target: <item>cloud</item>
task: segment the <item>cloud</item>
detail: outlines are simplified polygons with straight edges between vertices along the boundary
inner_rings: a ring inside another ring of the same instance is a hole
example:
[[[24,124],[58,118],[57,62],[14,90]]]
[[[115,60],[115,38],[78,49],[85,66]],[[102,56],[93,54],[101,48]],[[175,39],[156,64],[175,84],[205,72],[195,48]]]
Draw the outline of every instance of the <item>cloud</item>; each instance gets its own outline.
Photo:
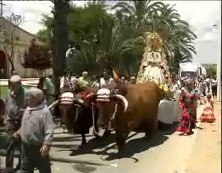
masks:
[[[188,21],[190,25],[192,30],[197,34],[198,38],[195,43],[197,50],[197,55],[194,55],[195,58],[201,60],[202,57],[209,58],[209,54],[214,55],[210,57],[212,63],[216,63],[215,46],[217,44],[219,29],[212,25],[220,25],[221,17],[220,1],[169,1],[163,0],[164,3],[175,4],[175,9],[177,9],[182,19]],[[37,33],[42,27],[41,22],[40,24],[42,18],[42,14],[52,15],[51,12],[53,5],[50,1],[4,1],[5,6],[4,7],[4,15],[9,15],[12,11],[16,14],[24,16],[25,20],[21,27],[31,33]],[[83,6],[87,1],[74,1],[72,2],[79,6]],[[106,2],[111,5],[117,2],[115,1],[110,2]]]

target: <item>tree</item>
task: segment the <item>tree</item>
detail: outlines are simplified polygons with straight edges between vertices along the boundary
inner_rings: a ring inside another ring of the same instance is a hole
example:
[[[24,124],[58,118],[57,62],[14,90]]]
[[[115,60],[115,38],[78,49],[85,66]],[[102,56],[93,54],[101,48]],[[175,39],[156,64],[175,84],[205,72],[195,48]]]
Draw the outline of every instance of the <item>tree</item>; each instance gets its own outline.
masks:
[[[69,4],[70,3],[66,0],[53,0],[54,6],[54,10],[52,11],[54,15],[54,22],[52,31],[53,37],[52,37],[53,57],[53,68],[56,90],[58,92],[59,81],[59,77],[63,75],[64,73],[65,66],[66,62],[66,58],[65,54],[68,48],[68,26],[67,19],[70,7]],[[56,95],[58,94],[57,92]]]
[[[192,53],[196,54],[195,48],[193,45],[193,41],[197,38],[196,34],[191,31],[187,22],[180,19],[180,15],[178,14],[177,10],[174,9],[174,5],[164,4],[165,5],[155,11],[147,21],[149,25],[151,30],[160,34],[161,38],[163,39],[166,46],[170,55],[169,61],[171,66],[176,66],[180,65],[177,63],[184,61],[191,61],[192,59]]]
[[[139,37],[143,35],[144,31],[156,32],[160,35],[163,40],[165,44],[165,53],[166,53],[171,66],[175,65],[175,63],[177,67],[180,61],[187,60],[192,60],[192,53],[196,53],[192,42],[196,39],[196,35],[191,31],[187,22],[180,19],[180,16],[174,8],[175,7],[168,4],[157,2],[153,3],[149,0],[143,1],[133,1],[133,3],[125,2],[121,2],[115,5],[112,9],[117,9],[117,15],[118,20],[123,21],[130,20],[131,23],[133,23],[137,31],[137,37],[135,37],[133,42],[137,45],[138,36]]]
[[[40,40],[44,43],[45,43],[46,46],[51,47],[52,47],[52,41],[51,43],[52,33],[53,35],[52,31],[54,27],[54,21],[53,17],[47,16],[48,15],[43,15],[41,23],[44,27],[44,29],[39,30],[37,34],[38,38],[40,38]]]
[[[121,2],[110,8],[116,10],[115,14],[108,13],[109,6],[100,1],[94,1],[87,4],[83,7],[71,6],[68,16],[68,27],[69,43],[73,43],[76,48],[72,56],[71,54],[68,60],[68,68],[75,73],[79,73],[83,70],[87,70],[91,72],[96,72],[100,73],[102,69],[116,65],[121,73],[133,74],[137,73],[139,65],[145,46],[143,36],[144,32],[157,32],[161,37],[165,43],[166,51],[170,65],[176,67],[180,61],[192,59],[192,53],[195,53],[195,49],[193,46],[193,42],[196,37],[196,35],[191,31],[187,22],[180,19],[180,15],[176,11],[173,6],[159,2],[153,2],[149,0],[143,1],[137,1]],[[45,29],[38,33],[46,41],[50,35],[53,26],[52,22],[54,19],[45,16],[43,21]],[[102,68],[98,69],[98,63]]]
[[[216,64],[207,64],[209,65],[205,65],[206,73],[207,71],[207,76],[211,76],[215,79],[216,79],[217,69],[217,68]]]
[[[16,32],[16,28],[22,24],[24,20],[24,17],[20,16],[22,15],[17,15],[13,13],[12,13],[8,16],[6,16],[6,22],[5,20],[3,27],[2,25],[3,37],[3,48],[9,61],[11,65],[11,73],[15,70],[14,63],[13,63],[15,47],[15,43],[19,41],[20,39],[18,33]]]
[[[128,2],[120,2],[115,5],[112,9],[117,10],[117,13],[119,13],[123,14],[124,17],[131,17],[131,20],[135,20],[136,21],[136,25],[135,26],[138,30],[144,32],[146,20],[152,12],[164,5],[163,4],[162,2],[154,2],[151,0],[146,0],[142,1],[138,0],[132,0]]]

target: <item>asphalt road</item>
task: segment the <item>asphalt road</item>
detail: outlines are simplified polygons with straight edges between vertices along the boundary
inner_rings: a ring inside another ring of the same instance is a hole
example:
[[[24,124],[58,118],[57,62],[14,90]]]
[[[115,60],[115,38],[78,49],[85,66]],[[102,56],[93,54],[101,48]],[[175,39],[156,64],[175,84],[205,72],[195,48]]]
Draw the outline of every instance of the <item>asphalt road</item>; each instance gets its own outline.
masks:
[[[73,163],[65,163],[53,162],[52,168],[54,173],[65,173],[76,172],[89,173],[94,172],[99,173],[110,172],[127,173],[139,171],[141,173],[145,173],[149,172],[153,173],[157,173],[161,172],[170,173],[180,170],[184,167],[183,163],[188,157],[191,151],[195,136],[182,137],[174,133],[174,128],[166,131],[160,131],[150,142],[143,138],[145,134],[139,134],[131,133],[130,136],[134,136],[128,139],[126,151],[121,154],[117,154],[117,150],[115,149],[114,136],[112,134],[109,138],[98,140],[89,140],[86,148],[81,151],[76,150],[71,153],[70,148],[77,147],[80,143],[80,136],[69,136],[62,134],[57,134],[54,141],[72,140],[69,142],[54,142],[54,146],[52,150],[51,155],[53,157],[69,159],[74,159]],[[93,162],[88,164],[83,162]]]
[[[52,173],[114,173],[112,172],[120,173],[196,173],[200,173],[200,167],[206,166],[201,171],[201,173],[221,173],[219,159],[221,157],[220,152],[221,148],[219,144],[221,143],[221,138],[218,131],[217,138],[211,135],[215,130],[214,124],[202,126],[199,122],[198,125],[204,127],[204,129],[195,129],[193,135],[189,136],[179,136],[175,130],[176,126],[172,126],[165,130],[159,131],[152,140],[147,141],[142,133],[137,134],[132,132],[127,142],[125,151],[118,155],[115,146],[114,134],[112,134],[107,138],[96,140],[90,135],[88,135],[87,140],[88,142],[85,149],[77,150],[82,138],[78,135],[63,134],[61,129],[56,129],[53,145],[51,153],[52,160],[62,160],[67,162],[58,162],[52,161]],[[200,148],[202,145],[216,148],[209,154],[209,148],[204,149],[204,147]],[[209,160],[211,160],[211,171],[207,170]],[[216,130],[217,130],[222,126],[217,123]],[[200,112],[200,107],[197,112]],[[210,141],[206,139],[212,139]],[[203,158],[203,155],[207,156]]]
[[[88,143],[85,149],[81,150],[70,151],[70,149],[77,148],[80,143],[81,138],[77,135],[72,135],[62,134],[61,130],[57,130],[54,141],[54,146],[50,156],[59,158],[72,159],[74,163],[68,163],[52,162],[52,167],[53,173],[71,173],[69,172],[78,173],[114,173],[112,172],[121,173],[199,173],[200,168],[205,164],[205,168],[201,170],[201,173],[220,173],[221,171],[219,165],[220,152],[221,148],[217,140],[222,141],[219,136],[220,132],[217,133],[217,138],[214,137],[215,133],[210,132],[215,131],[215,123],[219,132],[221,125],[217,123],[221,121],[217,117],[217,122],[209,125],[205,124],[203,125],[199,123],[196,125],[203,128],[193,130],[194,134],[190,136],[179,136],[175,130],[176,126],[172,126],[165,130],[159,131],[152,140],[148,141],[144,138],[144,134],[140,133],[139,134],[131,133],[127,143],[126,151],[122,152],[122,154],[118,154],[115,146],[114,133],[108,138],[99,140],[95,140],[92,136],[88,136]],[[202,149],[197,149],[204,144],[216,148],[211,152],[210,148]],[[210,165],[215,168],[208,171],[207,166],[210,160],[215,163]],[[190,171],[195,169],[190,169],[194,166],[192,163],[200,166],[196,166],[196,171]],[[204,154],[206,155],[205,160],[198,162]],[[198,112],[199,116],[203,107],[199,107]],[[212,158],[212,152],[216,153],[216,157]],[[221,114],[221,108],[218,110],[217,115]],[[207,138],[212,139],[214,138],[214,141],[208,141]],[[210,129],[214,127],[214,130]]]

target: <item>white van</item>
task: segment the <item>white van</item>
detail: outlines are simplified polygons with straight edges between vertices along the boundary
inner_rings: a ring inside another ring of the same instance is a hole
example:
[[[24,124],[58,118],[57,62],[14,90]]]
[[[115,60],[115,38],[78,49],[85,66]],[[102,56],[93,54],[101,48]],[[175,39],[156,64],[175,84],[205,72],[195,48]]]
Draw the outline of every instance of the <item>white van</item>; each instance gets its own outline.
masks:
[[[194,78],[200,77],[202,76],[206,76],[207,74],[206,75],[206,70],[201,64],[197,63],[189,62],[185,62],[187,63],[180,63],[179,66],[180,66],[178,74],[180,78],[189,77],[187,76]]]

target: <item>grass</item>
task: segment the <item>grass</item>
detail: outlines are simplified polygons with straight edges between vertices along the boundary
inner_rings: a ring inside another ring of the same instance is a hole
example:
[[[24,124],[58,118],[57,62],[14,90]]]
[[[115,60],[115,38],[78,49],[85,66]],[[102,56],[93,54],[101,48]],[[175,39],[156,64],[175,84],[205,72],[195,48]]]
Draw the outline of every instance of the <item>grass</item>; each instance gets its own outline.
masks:
[[[8,86],[7,85],[4,85],[0,86],[0,99],[4,99],[6,96],[8,90]]]
[[[4,100],[7,94],[8,89],[8,85],[0,85],[0,99],[3,99]],[[32,87],[27,85],[24,86],[23,84],[24,87],[28,89],[28,88]]]

